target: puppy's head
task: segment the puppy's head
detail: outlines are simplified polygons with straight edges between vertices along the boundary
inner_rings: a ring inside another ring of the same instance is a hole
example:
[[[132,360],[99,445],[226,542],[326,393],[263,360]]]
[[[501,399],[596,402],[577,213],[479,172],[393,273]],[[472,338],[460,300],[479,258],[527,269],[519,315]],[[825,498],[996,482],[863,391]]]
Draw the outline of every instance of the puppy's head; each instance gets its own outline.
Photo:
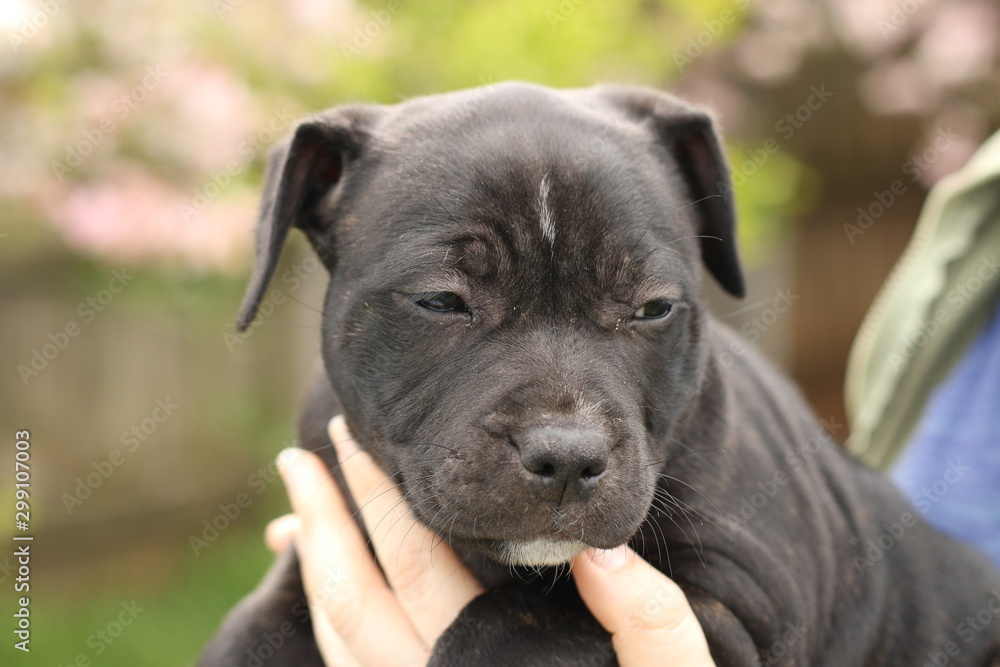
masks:
[[[625,542],[639,528],[652,502],[658,472],[695,400],[707,360],[700,292],[700,263],[733,295],[743,295],[730,200],[721,196],[729,180],[710,118],[667,94],[617,86],[560,92],[518,83],[483,89],[415,99],[392,107],[358,106],[336,108],[303,122],[271,159],[261,216],[257,265],[240,318],[241,328],[251,323],[290,227],[303,229],[332,276],[323,316],[322,354],[334,388],[360,444],[401,484],[419,520],[449,539],[511,564],[547,565],[567,561],[587,545],[608,548]]]

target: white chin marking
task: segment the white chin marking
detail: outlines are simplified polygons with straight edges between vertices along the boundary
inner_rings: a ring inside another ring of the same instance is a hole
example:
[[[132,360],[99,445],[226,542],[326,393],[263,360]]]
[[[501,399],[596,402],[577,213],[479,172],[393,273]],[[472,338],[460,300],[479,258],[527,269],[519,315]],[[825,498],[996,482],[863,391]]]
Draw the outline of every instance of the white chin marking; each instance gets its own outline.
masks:
[[[505,545],[505,556],[509,564],[525,566],[552,566],[567,563],[588,546],[577,540],[568,541],[563,539],[541,538],[526,542],[509,541]]]

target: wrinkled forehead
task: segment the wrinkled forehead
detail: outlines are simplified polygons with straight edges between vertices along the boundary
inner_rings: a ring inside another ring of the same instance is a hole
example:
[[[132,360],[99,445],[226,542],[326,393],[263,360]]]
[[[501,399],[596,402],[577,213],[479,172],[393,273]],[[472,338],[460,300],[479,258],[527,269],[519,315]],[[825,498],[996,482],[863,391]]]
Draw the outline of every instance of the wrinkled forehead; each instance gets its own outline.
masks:
[[[401,281],[436,264],[461,258],[461,271],[485,281],[542,270],[561,272],[562,280],[579,278],[582,271],[589,280],[611,285],[645,280],[652,273],[677,282],[697,271],[697,251],[684,188],[674,166],[636,139],[611,128],[570,118],[507,117],[483,118],[449,127],[425,127],[381,151],[380,166],[367,188],[367,201],[375,204],[372,213],[384,235],[382,257],[397,266],[395,274]]]

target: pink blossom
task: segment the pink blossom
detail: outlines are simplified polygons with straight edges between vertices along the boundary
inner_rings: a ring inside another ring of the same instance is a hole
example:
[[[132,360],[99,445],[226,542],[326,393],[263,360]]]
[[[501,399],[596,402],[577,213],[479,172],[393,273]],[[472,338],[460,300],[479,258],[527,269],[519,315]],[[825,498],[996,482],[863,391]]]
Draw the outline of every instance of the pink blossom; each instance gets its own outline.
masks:
[[[255,218],[253,197],[239,196],[212,202],[188,221],[181,215],[182,205],[191,205],[188,197],[139,168],[127,166],[103,182],[79,185],[66,192],[51,192],[45,205],[52,221],[63,233],[68,243],[81,251],[132,264],[141,262],[180,263],[202,270],[229,269],[242,264],[249,255],[249,245]]]

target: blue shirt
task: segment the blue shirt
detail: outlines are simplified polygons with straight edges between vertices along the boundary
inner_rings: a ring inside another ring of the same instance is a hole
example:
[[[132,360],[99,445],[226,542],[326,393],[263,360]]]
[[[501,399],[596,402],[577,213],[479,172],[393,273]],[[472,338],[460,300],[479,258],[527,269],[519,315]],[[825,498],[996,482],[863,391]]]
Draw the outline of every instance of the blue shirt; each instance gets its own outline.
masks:
[[[927,520],[942,531],[979,548],[1000,568],[1000,308],[996,308],[991,320],[942,384],[937,387],[928,402],[911,442],[902,453],[889,474]]]

